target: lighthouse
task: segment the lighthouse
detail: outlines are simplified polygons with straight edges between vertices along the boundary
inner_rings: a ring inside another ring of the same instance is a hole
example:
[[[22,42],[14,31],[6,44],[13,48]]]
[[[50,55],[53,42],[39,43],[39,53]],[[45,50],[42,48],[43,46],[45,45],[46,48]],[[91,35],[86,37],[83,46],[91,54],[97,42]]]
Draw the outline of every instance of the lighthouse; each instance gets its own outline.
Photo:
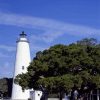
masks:
[[[27,72],[27,68],[29,65],[31,61],[30,53],[29,42],[27,38],[27,36],[23,31],[20,35],[18,40],[17,41],[16,56],[15,64],[14,77],[12,78],[16,79],[15,78],[18,74],[25,73]],[[29,90],[22,90],[21,86],[19,86],[19,85],[14,83],[14,81],[13,81],[12,96],[12,100],[22,100],[20,99],[24,100],[28,100],[28,99],[30,96]]]

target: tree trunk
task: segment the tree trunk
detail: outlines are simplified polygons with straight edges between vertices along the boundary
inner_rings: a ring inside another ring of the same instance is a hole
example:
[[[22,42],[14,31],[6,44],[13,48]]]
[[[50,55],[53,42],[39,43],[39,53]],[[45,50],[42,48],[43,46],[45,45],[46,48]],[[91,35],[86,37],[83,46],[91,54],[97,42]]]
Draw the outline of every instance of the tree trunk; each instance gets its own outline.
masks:
[[[62,100],[63,99],[62,95],[62,91],[60,91],[59,99]]]
[[[97,88],[97,100],[100,100],[99,95],[99,90]]]

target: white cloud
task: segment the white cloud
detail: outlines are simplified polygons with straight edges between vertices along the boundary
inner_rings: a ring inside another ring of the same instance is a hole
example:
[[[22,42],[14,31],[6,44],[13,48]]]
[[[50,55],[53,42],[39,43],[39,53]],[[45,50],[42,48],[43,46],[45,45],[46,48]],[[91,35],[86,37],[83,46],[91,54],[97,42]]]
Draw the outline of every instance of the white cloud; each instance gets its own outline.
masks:
[[[85,26],[74,24],[66,23],[50,19],[36,18],[38,17],[27,16],[12,14],[0,13],[0,24],[9,25],[14,25],[20,27],[34,28],[42,30],[44,30],[44,33],[38,37],[36,38],[40,39],[40,37],[43,41],[47,42],[51,42],[60,36],[64,34],[79,35],[77,36],[83,35],[81,36],[87,35],[85,36],[91,35],[95,35],[93,34],[100,35],[100,29],[97,29]]]
[[[3,58],[8,57],[10,56],[6,55],[5,54],[0,52],[0,58]]]
[[[33,51],[33,50],[37,52],[38,51],[39,51],[43,50],[47,48],[46,46],[37,45],[33,43],[30,44],[32,53]]]
[[[13,76],[13,72],[14,68],[12,66],[14,65],[10,62],[6,62],[1,66],[0,67],[0,78],[3,77],[12,77]]]
[[[14,14],[8,13],[4,13],[0,12],[0,24],[7,25],[12,25],[14,26],[27,28],[38,29],[42,31],[42,33],[38,35],[34,34],[30,36],[31,48],[38,51],[38,50],[42,50],[48,46],[46,46],[44,47],[40,45],[37,45],[37,43],[38,41],[48,43],[46,44],[51,43],[56,39],[60,37],[65,34],[69,34],[73,36],[84,36],[88,37],[86,36],[96,35],[100,36],[100,29],[97,29],[85,26],[74,24],[67,23],[54,20],[50,19],[38,18],[39,17],[27,16]],[[15,49],[14,47],[4,46],[1,45],[0,48],[5,49],[8,51],[14,51]]]
[[[66,23],[50,19],[39,18],[31,16],[27,16],[12,14],[4,13],[0,12],[0,24],[3,25],[11,25],[19,27],[29,28],[36,29],[34,28],[41,30],[42,32],[43,33],[36,35],[37,34],[33,34],[30,36],[31,50],[39,51],[48,48],[48,44],[53,42],[56,39],[60,37],[65,34],[71,34],[73,36],[86,36],[95,35],[100,36],[100,29],[97,29],[85,26],[74,24]],[[10,69],[11,63],[6,62],[4,65],[4,67],[0,67],[0,74],[3,76],[7,76],[12,75],[12,70],[13,68]],[[5,50],[9,52],[15,51],[15,47],[6,45],[0,45],[0,50]],[[8,56],[2,53],[0,53],[0,57],[8,57]],[[37,43],[44,42],[46,43],[43,45],[39,44],[36,43],[39,42]],[[46,44],[47,42],[47,45],[45,45]]]
[[[15,47],[6,45],[0,45],[0,49],[6,50],[6,51],[10,52],[15,51]]]

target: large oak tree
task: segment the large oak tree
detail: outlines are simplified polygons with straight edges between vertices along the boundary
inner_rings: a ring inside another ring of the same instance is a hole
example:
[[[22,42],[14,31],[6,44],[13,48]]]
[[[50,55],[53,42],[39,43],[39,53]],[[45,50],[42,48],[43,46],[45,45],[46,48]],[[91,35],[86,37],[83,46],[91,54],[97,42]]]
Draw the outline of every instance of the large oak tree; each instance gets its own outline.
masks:
[[[100,88],[100,44],[97,43],[96,39],[90,38],[92,39],[84,39],[75,43],[68,45],[63,45],[61,44],[55,45],[46,50],[37,52],[30,65],[29,65],[27,73],[23,73],[17,76],[15,80],[16,83],[22,86],[22,89],[26,89],[30,88],[39,89],[40,85],[41,85],[47,89],[49,93],[60,93],[60,98],[62,98],[62,94],[66,91],[67,92],[71,91],[73,87],[77,87],[78,89],[82,87],[82,85],[87,87],[90,90],[96,88]]]

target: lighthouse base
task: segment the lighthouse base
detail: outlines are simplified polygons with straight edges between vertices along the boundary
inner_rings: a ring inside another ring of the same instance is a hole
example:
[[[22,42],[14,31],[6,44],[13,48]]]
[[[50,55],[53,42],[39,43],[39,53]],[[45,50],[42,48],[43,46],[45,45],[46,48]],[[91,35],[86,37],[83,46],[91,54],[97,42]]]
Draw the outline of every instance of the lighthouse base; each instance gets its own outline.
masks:
[[[30,98],[30,94],[29,90],[22,90],[22,88],[18,85],[14,84],[13,87],[12,94],[12,98],[10,99],[15,100],[28,100]]]

